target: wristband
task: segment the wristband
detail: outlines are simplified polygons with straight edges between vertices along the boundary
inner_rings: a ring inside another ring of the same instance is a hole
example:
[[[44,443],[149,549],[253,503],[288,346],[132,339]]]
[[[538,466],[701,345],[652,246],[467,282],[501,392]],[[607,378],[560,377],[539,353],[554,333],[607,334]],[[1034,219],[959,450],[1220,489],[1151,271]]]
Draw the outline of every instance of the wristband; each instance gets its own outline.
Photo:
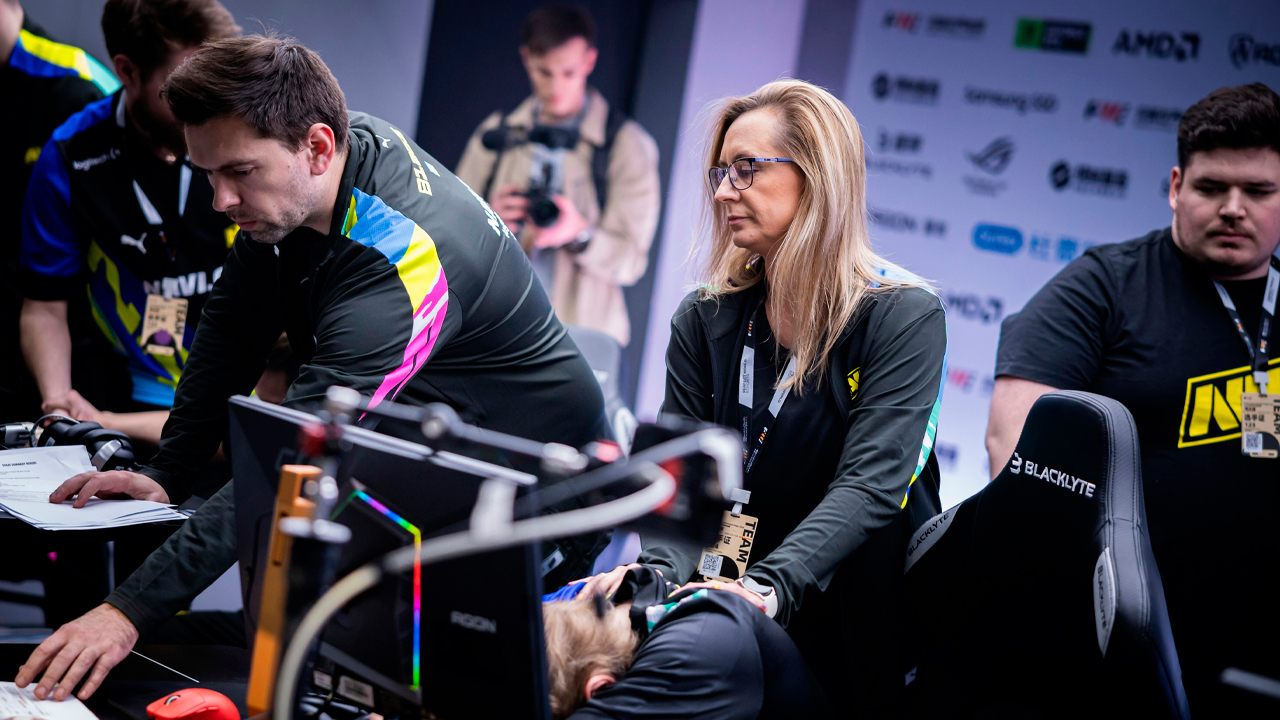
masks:
[[[767,616],[771,618],[775,617],[778,609],[778,595],[774,587],[764,585],[747,576],[739,579],[736,582],[743,587],[762,596],[765,601],[765,605],[763,609]]]
[[[593,238],[594,234],[594,229],[589,226],[582,231],[571,241],[564,246],[565,250],[574,254],[580,254],[585,251]]]

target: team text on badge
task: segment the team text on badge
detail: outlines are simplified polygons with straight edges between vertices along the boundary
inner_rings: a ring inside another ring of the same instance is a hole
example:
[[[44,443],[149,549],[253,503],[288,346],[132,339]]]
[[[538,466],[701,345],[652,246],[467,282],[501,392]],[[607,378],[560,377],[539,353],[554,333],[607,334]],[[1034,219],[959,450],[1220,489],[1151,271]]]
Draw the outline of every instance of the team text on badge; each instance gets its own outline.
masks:
[[[1241,411],[1242,453],[1251,457],[1273,459],[1280,455],[1280,393],[1270,393],[1265,395],[1255,392],[1246,392],[1241,394]]]
[[[736,516],[726,510],[723,517],[720,536],[714,546],[703,550],[699,565],[699,572],[706,581],[719,581],[732,582],[744,576],[752,548],[755,542],[758,518],[743,514]]]
[[[185,298],[168,298],[158,295],[148,295],[142,331],[143,346],[148,354],[171,356],[175,354],[183,341],[188,303]]]

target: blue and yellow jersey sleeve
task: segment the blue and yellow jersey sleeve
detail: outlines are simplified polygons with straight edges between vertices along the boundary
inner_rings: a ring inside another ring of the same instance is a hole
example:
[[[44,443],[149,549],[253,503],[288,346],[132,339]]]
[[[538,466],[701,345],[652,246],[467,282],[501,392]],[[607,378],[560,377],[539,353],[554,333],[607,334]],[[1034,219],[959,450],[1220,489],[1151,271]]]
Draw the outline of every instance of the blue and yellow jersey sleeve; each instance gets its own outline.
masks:
[[[412,309],[412,328],[402,354],[402,362],[383,378],[373,393],[372,404],[377,404],[386,399],[393,399],[418,369],[426,362],[441,334],[449,303],[449,287],[434,240],[415,222],[386,204],[381,198],[353,188],[342,231],[343,235],[360,244],[378,250],[395,269]]]
[[[74,220],[71,209],[69,177],[58,146],[52,139],[44,147],[34,168],[23,203],[20,263],[24,271],[23,295],[40,300],[67,300],[84,281],[80,277],[84,264],[87,238]]]
[[[83,280],[79,277],[84,267],[89,243],[87,233],[76,223],[72,210],[71,185],[66,163],[59,144],[85,129],[110,117],[112,99],[108,97],[91,104],[70,118],[55,131],[40,153],[33,170],[23,202],[20,262],[24,275],[23,292],[25,296],[40,300],[63,300],[83,289]]]
[[[10,66],[29,75],[37,77],[77,77],[95,84],[104,95],[111,95],[120,88],[120,83],[103,65],[82,49],[56,42],[36,35],[26,30],[22,30],[9,61]]]

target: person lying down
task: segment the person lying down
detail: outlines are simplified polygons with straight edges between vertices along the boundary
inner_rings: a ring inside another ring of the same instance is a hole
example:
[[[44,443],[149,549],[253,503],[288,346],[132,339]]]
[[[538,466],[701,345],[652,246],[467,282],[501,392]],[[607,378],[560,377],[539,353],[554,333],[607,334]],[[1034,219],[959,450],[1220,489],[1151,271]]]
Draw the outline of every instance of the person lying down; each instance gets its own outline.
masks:
[[[829,702],[786,632],[730,584],[700,583],[678,587],[650,568],[632,567],[613,598],[578,596],[584,582],[575,583],[546,598],[543,607],[551,707],[554,718],[626,720],[652,717],[733,720],[831,716]]]

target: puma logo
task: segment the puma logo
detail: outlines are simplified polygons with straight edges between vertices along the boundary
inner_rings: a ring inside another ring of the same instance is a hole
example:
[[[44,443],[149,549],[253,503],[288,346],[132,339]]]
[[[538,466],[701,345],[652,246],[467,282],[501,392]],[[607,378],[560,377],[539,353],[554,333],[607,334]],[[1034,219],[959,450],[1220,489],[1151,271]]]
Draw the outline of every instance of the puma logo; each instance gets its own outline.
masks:
[[[120,238],[120,242],[125,245],[129,245],[134,247],[141,253],[145,255],[146,253],[146,249],[144,243],[147,236],[145,231],[140,238],[136,239],[126,234],[122,234]]]

